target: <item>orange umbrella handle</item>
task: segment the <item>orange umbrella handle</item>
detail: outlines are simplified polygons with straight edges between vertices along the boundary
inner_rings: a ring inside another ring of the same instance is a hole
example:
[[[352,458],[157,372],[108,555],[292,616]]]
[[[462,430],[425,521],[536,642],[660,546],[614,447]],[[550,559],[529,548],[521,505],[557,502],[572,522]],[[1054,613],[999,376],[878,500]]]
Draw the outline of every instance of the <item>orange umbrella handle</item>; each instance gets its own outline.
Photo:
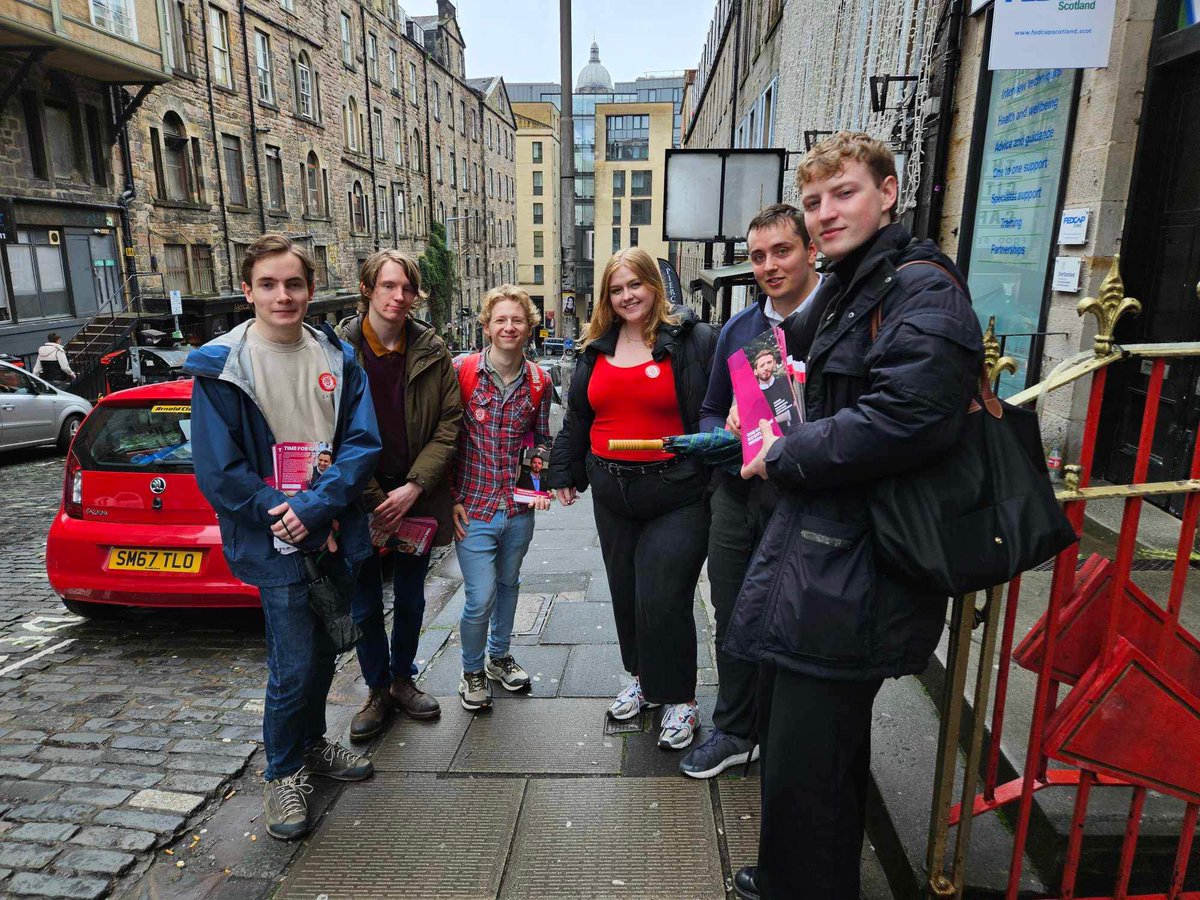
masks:
[[[664,441],[660,439],[609,439],[607,448],[611,451],[664,451]]]

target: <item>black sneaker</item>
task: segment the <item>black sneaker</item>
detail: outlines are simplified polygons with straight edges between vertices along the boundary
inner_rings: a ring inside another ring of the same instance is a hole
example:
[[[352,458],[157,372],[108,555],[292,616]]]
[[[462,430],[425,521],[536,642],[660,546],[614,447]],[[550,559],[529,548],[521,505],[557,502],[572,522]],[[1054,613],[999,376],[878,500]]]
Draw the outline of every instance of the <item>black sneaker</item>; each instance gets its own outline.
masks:
[[[459,684],[459,693],[463,708],[469,711],[474,711],[491,708],[492,702],[492,694],[490,685],[484,672],[463,672]]]
[[[361,781],[371,776],[374,771],[372,762],[366,758],[355,753],[336,743],[323,739],[321,743],[305,752],[305,769],[307,773],[342,781]]]
[[[294,775],[267,782],[264,789],[264,807],[267,830],[270,835],[282,840],[294,840],[306,834],[311,826],[308,815],[307,796],[312,790],[307,774],[303,769]]]
[[[499,682],[506,689],[511,692],[523,690],[530,687],[532,682],[529,675],[515,660],[510,653],[494,659],[489,657],[486,662],[485,673],[488,679]]]
[[[736,871],[733,882],[736,895],[743,900],[759,900],[760,894],[756,883],[757,875],[757,866],[745,866]]]
[[[741,765],[759,758],[759,747],[749,739],[739,737],[714,729],[705,742],[691,750],[680,763],[680,769],[684,774],[697,779],[707,779],[715,776],[732,766]]]

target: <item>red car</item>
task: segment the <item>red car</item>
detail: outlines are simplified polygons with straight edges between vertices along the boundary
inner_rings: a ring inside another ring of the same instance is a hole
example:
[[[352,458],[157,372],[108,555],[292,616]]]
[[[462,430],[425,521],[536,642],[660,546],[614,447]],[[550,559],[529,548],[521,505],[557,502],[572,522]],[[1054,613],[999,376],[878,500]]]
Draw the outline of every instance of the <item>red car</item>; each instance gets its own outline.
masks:
[[[190,421],[192,381],[186,380],[149,385],[117,392],[102,399],[80,427],[67,458],[62,504],[49,532],[46,555],[47,573],[52,587],[70,611],[91,616],[116,606],[226,608],[259,606],[258,590],[234,577],[224,559],[216,514],[198,489],[191,464]]]

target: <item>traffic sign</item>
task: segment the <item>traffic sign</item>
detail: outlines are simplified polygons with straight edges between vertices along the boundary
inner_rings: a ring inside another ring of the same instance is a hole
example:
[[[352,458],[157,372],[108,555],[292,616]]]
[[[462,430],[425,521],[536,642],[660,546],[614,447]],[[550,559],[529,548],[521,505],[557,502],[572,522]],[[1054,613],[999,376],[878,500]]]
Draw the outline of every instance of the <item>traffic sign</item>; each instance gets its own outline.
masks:
[[[183,312],[181,290],[172,290],[169,292],[170,308],[170,313],[174,316],[182,315]]]
[[[542,338],[550,337],[550,331],[546,328],[541,328],[538,335]]]

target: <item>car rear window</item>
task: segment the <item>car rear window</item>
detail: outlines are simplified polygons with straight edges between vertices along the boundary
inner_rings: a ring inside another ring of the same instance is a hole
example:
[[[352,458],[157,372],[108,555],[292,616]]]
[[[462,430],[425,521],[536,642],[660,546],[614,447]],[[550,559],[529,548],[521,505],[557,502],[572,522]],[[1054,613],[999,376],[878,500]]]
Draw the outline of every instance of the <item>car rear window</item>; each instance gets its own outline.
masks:
[[[190,471],[192,467],[191,436],[191,404],[163,402],[141,406],[101,406],[86,420],[74,444],[75,454],[85,468],[113,471],[125,470],[146,471]]]

